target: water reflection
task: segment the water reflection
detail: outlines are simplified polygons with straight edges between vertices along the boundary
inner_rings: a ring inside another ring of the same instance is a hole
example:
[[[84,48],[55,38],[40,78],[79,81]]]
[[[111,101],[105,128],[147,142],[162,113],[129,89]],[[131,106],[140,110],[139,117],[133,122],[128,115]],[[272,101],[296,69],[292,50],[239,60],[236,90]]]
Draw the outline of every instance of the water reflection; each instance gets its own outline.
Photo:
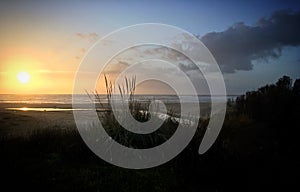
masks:
[[[22,107],[18,108],[6,108],[4,109],[10,110],[25,111],[33,111],[48,112],[52,112],[67,111],[82,110],[91,110],[89,109],[81,109],[65,108],[45,108],[29,107]]]

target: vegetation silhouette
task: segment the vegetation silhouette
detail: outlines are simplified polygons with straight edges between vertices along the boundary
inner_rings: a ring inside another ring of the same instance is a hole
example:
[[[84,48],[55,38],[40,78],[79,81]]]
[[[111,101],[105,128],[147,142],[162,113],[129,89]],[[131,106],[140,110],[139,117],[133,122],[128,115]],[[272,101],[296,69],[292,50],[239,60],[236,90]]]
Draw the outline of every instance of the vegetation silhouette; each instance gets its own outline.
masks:
[[[272,140],[277,143],[280,147],[280,154],[291,155],[296,148],[297,134],[297,129],[299,129],[300,105],[300,79],[295,79],[294,84],[291,78],[287,76],[283,76],[274,84],[264,86],[255,91],[248,92],[244,95],[239,96],[236,100],[236,109],[238,113],[244,114],[260,122],[264,122],[267,131],[270,137],[269,141]]]
[[[0,146],[1,156],[0,160],[1,178],[1,184],[3,188],[7,187],[11,190],[21,189],[35,191],[159,191],[277,191],[282,186],[286,192],[294,181],[296,184],[295,168],[298,163],[296,159],[298,139],[297,131],[299,127],[300,107],[300,78],[293,82],[290,77],[284,76],[274,84],[264,86],[256,90],[237,97],[236,101],[229,102],[228,109],[223,127],[219,136],[213,146],[203,155],[198,155],[198,149],[209,119],[202,119],[195,136],[191,142],[182,153],[168,163],[154,168],[143,170],[132,170],[124,169],[108,164],[93,154],[81,139],[76,128],[54,127],[38,130],[29,135],[17,137],[0,137]]]

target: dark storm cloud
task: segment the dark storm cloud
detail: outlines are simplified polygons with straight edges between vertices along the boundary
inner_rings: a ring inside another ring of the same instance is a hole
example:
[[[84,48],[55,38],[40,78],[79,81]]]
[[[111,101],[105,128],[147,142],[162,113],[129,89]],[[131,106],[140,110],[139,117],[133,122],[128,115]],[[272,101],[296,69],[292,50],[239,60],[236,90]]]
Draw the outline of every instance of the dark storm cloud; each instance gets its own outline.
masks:
[[[282,48],[286,46],[298,46],[300,43],[300,11],[296,12],[286,11],[278,11],[273,13],[270,18],[262,18],[253,26],[249,26],[242,23],[237,23],[226,30],[222,32],[215,32],[209,33],[201,37],[201,41],[208,47],[221,67],[222,71],[228,73],[232,73],[238,70],[251,70],[253,66],[251,61],[259,59],[263,59],[267,60],[271,58],[276,58],[280,56]]]

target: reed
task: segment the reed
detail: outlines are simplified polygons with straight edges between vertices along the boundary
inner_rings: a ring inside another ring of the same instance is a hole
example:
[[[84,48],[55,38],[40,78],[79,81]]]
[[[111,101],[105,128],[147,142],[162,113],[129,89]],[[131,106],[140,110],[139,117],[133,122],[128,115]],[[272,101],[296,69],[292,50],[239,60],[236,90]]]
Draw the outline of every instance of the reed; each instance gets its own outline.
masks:
[[[126,146],[134,148],[147,148],[155,146],[160,144],[164,142],[172,136],[178,126],[178,122],[174,120],[172,111],[167,111],[168,118],[164,122],[162,126],[156,131],[150,134],[139,134],[133,133],[127,130],[120,125],[125,124],[130,126],[132,118],[127,115],[131,115],[134,119],[140,122],[145,122],[151,119],[151,115],[149,105],[151,102],[150,100],[146,101],[140,101],[135,97],[136,85],[136,75],[129,78],[125,76],[123,83],[116,85],[116,87],[113,86],[114,82],[110,81],[107,75],[104,75],[104,81],[106,89],[106,97],[107,103],[102,99],[105,98],[96,92],[94,93],[94,97],[97,103],[99,103],[100,108],[106,107],[107,110],[98,109],[98,116],[102,124],[106,131],[113,139]],[[130,114],[123,113],[127,109],[125,108],[129,109]],[[123,122],[120,124],[119,121]],[[158,111],[158,107],[153,107],[157,108]]]

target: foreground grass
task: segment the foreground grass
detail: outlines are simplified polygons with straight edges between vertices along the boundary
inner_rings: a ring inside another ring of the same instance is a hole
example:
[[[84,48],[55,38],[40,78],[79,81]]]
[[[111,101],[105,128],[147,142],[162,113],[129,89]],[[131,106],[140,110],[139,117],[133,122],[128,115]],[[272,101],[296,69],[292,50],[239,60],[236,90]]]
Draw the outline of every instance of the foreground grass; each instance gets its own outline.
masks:
[[[160,191],[171,190],[171,186],[162,186],[163,183],[169,183],[174,180],[173,176],[172,169],[162,168],[156,170],[134,171],[123,169],[113,166],[101,160],[91,152],[83,142],[75,129],[48,129],[46,130],[36,131],[26,137],[2,138],[1,143],[1,173],[4,180],[3,184],[8,184],[13,188],[18,187],[22,188],[37,189],[41,191],[103,191],[105,188],[105,191],[141,191],[145,185],[149,187],[143,191],[151,191],[156,190]]]
[[[1,157],[0,161],[1,169],[1,185],[13,189],[48,191],[254,191],[259,191],[265,187],[269,189],[276,188],[280,180],[278,172],[280,165],[280,158],[276,146],[263,132],[265,125],[255,122],[243,115],[233,114],[227,116],[222,132],[213,147],[205,154],[200,156],[197,151],[208,120],[203,121],[191,143],[181,154],[169,162],[158,167],[144,170],[133,170],[123,169],[109,164],[99,158],[89,150],[80,137],[76,129],[60,127],[34,131],[26,136],[1,138],[0,143]]]

